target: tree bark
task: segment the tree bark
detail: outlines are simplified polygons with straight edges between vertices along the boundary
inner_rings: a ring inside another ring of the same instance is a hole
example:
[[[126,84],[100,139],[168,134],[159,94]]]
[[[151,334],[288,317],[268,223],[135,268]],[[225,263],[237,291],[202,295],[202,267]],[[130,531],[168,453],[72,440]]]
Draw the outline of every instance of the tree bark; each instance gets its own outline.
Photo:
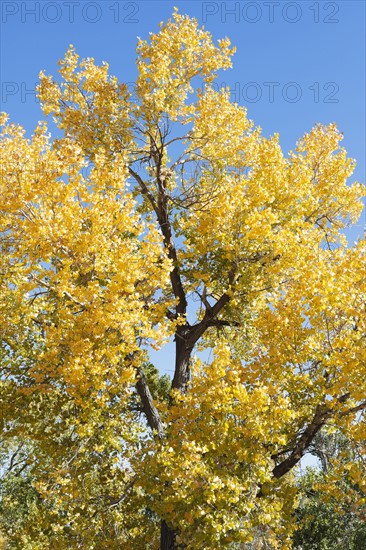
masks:
[[[192,327],[185,325],[178,328],[175,337],[175,346],[176,350],[175,365],[175,372],[171,387],[185,393],[190,375],[190,371],[189,367],[191,355],[194,345],[192,341]],[[161,521],[160,542],[160,550],[178,550],[176,543],[177,532],[162,519]]]
[[[180,390],[181,392],[185,392],[190,376],[190,368],[189,368],[192,351],[195,343],[192,338],[192,327],[186,326],[182,326],[177,329],[175,336],[175,349],[176,353],[175,362],[175,368],[174,377],[172,383],[172,388]]]
[[[138,379],[136,384],[136,388],[140,397],[143,409],[151,429],[156,431],[159,437],[162,439],[164,435],[164,427],[159,415],[158,411],[155,406],[153,400],[152,396],[143,371],[139,368],[137,369]]]
[[[280,478],[291,470],[302,458],[317,434],[329,419],[334,415],[334,411],[328,407],[327,403],[320,403],[316,408],[315,413],[313,418],[294,445],[290,455],[280,463],[276,465],[272,472],[275,478]],[[366,407],[366,402],[343,413],[341,415],[348,414],[361,410]],[[349,398],[351,394],[347,393],[338,398],[338,403],[345,403]]]
[[[162,520],[161,523],[161,531],[160,546],[160,550],[177,550],[176,541],[176,534],[168,525],[165,521],[166,520]]]
[[[272,472],[275,478],[280,478],[291,470],[301,459],[317,434],[332,414],[331,410],[326,407],[326,405],[322,404],[317,406],[313,420],[308,425],[295,445],[290,455],[280,463],[276,465]]]

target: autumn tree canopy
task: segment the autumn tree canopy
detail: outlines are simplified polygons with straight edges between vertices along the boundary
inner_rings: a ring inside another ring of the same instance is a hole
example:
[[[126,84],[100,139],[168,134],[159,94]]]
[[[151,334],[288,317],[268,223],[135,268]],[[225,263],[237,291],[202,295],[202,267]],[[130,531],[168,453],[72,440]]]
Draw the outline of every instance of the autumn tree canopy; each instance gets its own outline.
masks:
[[[230,68],[233,50],[227,37],[216,43],[196,21],[175,11],[172,19],[136,47],[138,76],[133,93],[91,58],[80,60],[72,45],[59,65],[59,78],[41,73],[39,95],[44,115],[51,115],[58,127],[57,138],[51,138],[46,122],[41,122],[28,139],[24,129],[2,117],[0,219],[1,382],[3,482],[0,520],[10,548],[33,549],[199,549],[236,548],[261,534],[273,548],[291,548],[293,518],[298,501],[295,469],[318,433],[337,428],[352,448],[352,462],[339,461],[331,467],[332,476],[348,476],[361,500],[365,498],[366,322],[366,240],[348,245],[343,228],[359,219],[365,189],[360,183],[347,183],[356,165],[340,145],[342,135],[334,124],[314,126],[285,156],[276,135],[266,138],[247,116],[246,109],[230,101],[229,89],[215,90],[213,82],[219,70]],[[149,362],[149,348],[160,349],[174,339],[173,376],[170,387]],[[338,490],[331,480],[321,488],[326,494]]]

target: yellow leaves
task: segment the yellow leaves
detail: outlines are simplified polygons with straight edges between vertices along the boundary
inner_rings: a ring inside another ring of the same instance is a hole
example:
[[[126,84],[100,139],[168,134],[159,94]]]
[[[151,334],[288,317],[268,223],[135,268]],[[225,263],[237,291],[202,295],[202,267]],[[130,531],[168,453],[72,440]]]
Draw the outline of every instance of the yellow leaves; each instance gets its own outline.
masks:
[[[364,246],[361,241],[359,249],[341,248],[332,252],[321,250],[309,254],[307,262],[302,266],[294,266],[291,277],[269,301],[268,306],[253,321],[259,344],[251,349],[246,358],[250,365],[251,380],[258,383],[270,379],[274,392],[285,392],[296,414],[287,418],[289,428],[291,423],[295,429],[298,421],[302,422],[301,415],[307,413],[312,404],[324,399],[337,411],[348,410],[352,405],[351,398],[358,402],[363,400],[366,392],[365,377],[364,346],[361,326],[364,319],[365,283],[359,284],[360,251]],[[350,399],[341,407],[339,401],[340,397],[347,394]],[[287,435],[291,440],[291,430]]]
[[[311,132],[303,137],[299,142],[295,153],[290,153],[291,163],[290,170],[293,178],[299,179],[304,192],[302,205],[304,212],[305,221],[312,223],[316,222],[323,231],[326,226],[331,236],[332,231],[324,221],[332,223],[337,219],[338,227],[340,223],[346,221],[350,217],[352,221],[357,220],[362,208],[360,200],[364,194],[363,187],[356,183],[351,186],[346,185],[347,178],[351,176],[355,166],[354,160],[347,158],[345,150],[339,147],[339,142],[344,138],[333,123],[327,126],[319,125],[315,126]]]
[[[148,508],[179,530],[186,548],[219,548],[253,539],[256,527],[266,525],[274,547],[289,548],[291,514],[296,502],[293,478],[273,480],[273,467],[301,438],[320,405],[327,407],[360,447],[365,433],[355,420],[366,391],[365,353],[366,251],[364,239],[349,249],[341,228],[361,213],[362,185],[346,185],[355,164],[339,146],[341,136],[334,124],[316,127],[301,140],[295,152],[285,157],[277,134],[265,139],[241,106],[231,103],[229,90],[215,91],[210,84],[219,70],[230,67],[233,50],[226,38],[214,45],[211,35],[193,20],[176,12],[148,41],[138,41],[136,97],[91,58],[80,60],[72,46],[60,63],[60,83],[42,73],[39,93],[44,113],[53,115],[64,136],[52,141],[43,122],[28,141],[21,126],[5,125],[1,141],[2,167],[0,197],[0,303],[3,343],[1,390],[9,399],[4,422],[33,445],[41,466],[34,475],[45,502],[29,520],[55,526],[56,537],[62,537],[58,521],[75,530],[85,548],[94,548],[96,534],[105,533],[117,548],[144,548],[155,543],[156,528],[141,511]],[[155,402],[166,431],[164,440],[150,436],[135,399],[136,370],[147,360],[147,348],[159,349],[182,326],[189,332],[208,320],[200,351],[214,348],[209,363],[194,362],[186,394],[173,390],[168,400]],[[180,283],[189,303],[189,312],[177,313],[182,305]],[[365,486],[359,470],[349,469],[355,483]],[[211,312],[220,299],[226,303],[216,316]],[[172,122],[178,123],[170,143],[168,136]],[[132,469],[137,481],[128,487]],[[356,408],[347,418],[347,406]]]
[[[167,337],[169,328],[165,319],[166,305],[164,301],[156,304],[153,298],[157,290],[165,287],[169,280],[170,262],[162,252],[161,239],[154,224],[145,225],[136,211],[136,205],[130,194],[124,191],[127,174],[125,153],[120,153],[109,163],[103,155],[98,155],[87,179],[79,173],[86,162],[85,155],[77,142],[68,136],[58,141],[54,149],[49,146],[46,126],[40,124],[31,141],[25,140],[21,132],[13,132],[2,141],[3,153],[2,190],[0,204],[2,214],[0,226],[8,232],[1,235],[4,245],[10,237],[16,244],[4,262],[16,272],[24,273],[24,281],[13,279],[14,287],[6,289],[5,296],[18,296],[29,317],[33,319],[33,331],[41,336],[38,344],[44,348],[38,355],[40,363],[34,371],[34,389],[39,388],[45,377],[63,381],[73,395],[96,391],[114,380],[121,389],[133,382],[134,373],[123,360],[125,356],[138,350],[137,340],[153,338],[161,343]],[[15,309],[10,318],[22,331],[19,310]],[[17,185],[16,189],[6,174],[11,174]],[[159,323],[159,336],[153,330]]]
[[[140,40],[137,47],[139,76],[137,82],[137,93],[142,102],[143,116],[148,120],[153,120],[154,114],[160,117],[163,112],[167,113],[172,120],[189,115],[190,107],[185,103],[188,95],[193,92],[190,81],[195,77],[199,76],[209,83],[215,76],[217,70],[229,68],[231,64],[230,58],[234,51],[230,49],[230,42],[227,38],[220,41],[218,47],[214,47],[210,33],[198,28],[197,21],[181,15],[176,11],[173,15],[173,19],[161,26],[158,34],[151,34],[149,42]]]
[[[219,92],[215,91],[207,85],[203,91],[199,90],[196,111],[192,118],[194,125],[191,137],[200,148],[202,155],[213,163],[219,164],[220,162],[225,166],[231,166],[244,167],[253,161],[253,149],[258,139],[258,129],[252,132],[253,124],[246,116],[246,109],[230,102],[230,93],[229,89],[223,89]]]
[[[264,517],[276,532],[279,518],[283,517],[283,505],[272,506],[271,472],[273,465],[266,446],[269,439],[273,446],[285,444],[287,439],[279,434],[289,419],[285,409],[288,402],[282,397],[276,404],[270,397],[269,389],[263,385],[249,389],[241,381],[246,368],[233,359],[228,345],[223,343],[217,347],[214,361],[209,365],[203,365],[197,362],[188,392],[183,395],[173,394],[174,404],[166,413],[167,433],[166,442],[159,446],[159,452],[144,464],[145,475],[142,482],[153,500],[154,509],[174,524],[180,525],[184,533],[185,544],[193,548],[201,541],[212,546],[223,544],[233,535],[235,541],[250,539],[252,527],[262,522]],[[258,501],[257,496],[258,487],[265,482],[269,484],[267,494]],[[284,497],[276,494],[277,500]]]
[[[70,80],[72,77],[77,67],[79,58],[78,54],[77,54],[73,45],[70,45],[67,51],[64,59],[59,61],[60,70],[60,74],[62,75],[65,80]]]
[[[347,245],[341,230],[348,217],[355,221],[362,208],[363,187],[356,183],[349,187],[345,181],[352,174],[353,164],[337,146],[339,134],[334,125],[327,127],[317,127],[304,139],[309,152],[293,154],[287,159],[283,156],[277,134],[269,139],[261,138],[259,132],[251,130],[243,110],[231,105],[224,92],[218,93],[208,89],[198,100],[193,133],[196,145],[202,135],[202,155],[210,162],[210,167],[201,172],[200,180],[195,185],[197,197],[197,210],[189,213],[180,220],[180,229],[187,239],[187,252],[192,278],[199,279],[209,270],[212,274],[209,285],[224,290],[219,278],[235,265],[241,273],[237,293],[244,293],[257,282],[257,288],[275,287],[278,280],[285,280],[292,275],[295,266],[309,269],[314,246],[325,247],[324,238],[329,245]],[[314,294],[314,307],[319,309],[326,298],[318,298]],[[219,163],[224,151],[227,169],[224,173]],[[231,119],[235,121],[232,131],[228,131]],[[314,154],[318,155],[316,163],[313,158]]]
[[[105,62],[100,66],[96,66],[92,57],[79,62],[75,50],[71,47],[60,64],[60,71],[63,81],[59,84],[41,72],[38,92],[43,110],[46,115],[53,114],[58,125],[64,130],[66,135],[76,137],[84,153],[92,157],[100,153],[110,160],[114,153],[119,154],[132,145],[131,121],[132,105],[127,87],[119,84],[116,78],[108,75],[108,66]]]
[[[57,83],[53,80],[52,76],[46,76],[43,70],[39,75],[40,82],[38,90],[38,96],[43,107],[43,111],[45,115],[53,114],[58,116],[60,113],[60,102],[62,95],[61,89]]]
[[[7,113],[3,112],[1,112],[0,115],[0,126],[5,126],[6,122],[7,124],[8,118],[9,118]]]

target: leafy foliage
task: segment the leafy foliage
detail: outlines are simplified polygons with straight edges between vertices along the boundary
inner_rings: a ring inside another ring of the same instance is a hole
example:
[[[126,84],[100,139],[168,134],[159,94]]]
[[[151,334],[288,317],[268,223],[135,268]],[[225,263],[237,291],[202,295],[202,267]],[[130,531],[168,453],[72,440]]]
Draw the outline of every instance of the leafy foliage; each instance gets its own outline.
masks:
[[[306,549],[318,548],[323,549],[339,549],[347,548],[354,550],[365,547],[366,541],[366,532],[365,525],[366,503],[362,483],[354,473],[365,468],[363,451],[364,441],[355,448],[343,434],[333,426],[318,433],[309,449],[311,453],[320,459],[320,468],[307,468],[304,475],[299,478],[299,487],[301,494],[300,505],[296,512],[297,520],[299,526],[294,536],[294,546]],[[325,486],[329,487],[328,491],[324,491]]]
[[[343,496],[340,500],[332,496],[325,499],[324,494],[316,487],[323,485],[327,480],[325,473],[320,471],[309,469],[301,480],[300,489],[302,496],[297,514],[297,519],[299,527],[294,536],[294,547],[309,550],[317,549],[322,550],[342,550],[346,548],[350,550],[358,550],[366,546],[366,509],[365,504],[359,504],[359,498],[354,499],[355,488],[347,477],[337,479],[336,483]]]
[[[175,548],[208,549],[252,544],[264,530],[268,547],[291,549],[294,511],[299,500],[294,469],[319,432],[327,425],[336,425],[359,458],[350,462],[349,476],[359,488],[360,503],[365,491],[364,447],[366,396],[366,250],[364,238],[349,247],[343,229],[361,216],[364,185],[348,182],[355,164],[340,145],[343,136],[334,124],[314,126],[287,156],[281,149],[278,135],[265,138],[240,106],[231,102],[229,90],[215,91],[212,85],[218,71],[230,68],[233,50],[227,37],[215,45],[210,34],[194,20],[175,11],[171,20],[136,46],[138,77],[134,94],[108,72],[108,64],[97,66],[92,58],[80,60],[72,45],[61,62],[59,81],[41,72],[39,94],[44,114],[53,116],[62,136],[52,140],[45,122],[40,123],[31,137],[2,115],[0,219],[0,296],[1,340],[0,356],[4,471],[1,524],[12,547],[29,549],[56,548]],[[159,349],[171,338],[175,342],[174,375],[171,383],[149,362],[148,347]],[[10,470],[12,453],[20,444],[25,454],[24,468]],[[203,362],[196,357],[196,350],[212,350],[210,360]],[[323,483],[319,491],[336,499],[332,486]]]

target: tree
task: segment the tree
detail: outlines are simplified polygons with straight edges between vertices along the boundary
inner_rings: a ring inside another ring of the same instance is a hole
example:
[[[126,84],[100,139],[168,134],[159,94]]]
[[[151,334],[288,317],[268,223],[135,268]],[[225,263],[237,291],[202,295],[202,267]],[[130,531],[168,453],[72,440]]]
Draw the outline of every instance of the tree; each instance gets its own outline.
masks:
[[[362,453],[349,452],[352,448],[345,437],[336,432],[334,433],[319,433],[314,440],[312,452],[320,457],[322,468],[307,468],[304,475],[299,478],[299,485],[301,497],[299,507],[296,513],[298,519],[299,527],[294,536],[294,547],[304,550],[318,549],[323,550],[341,550],[346,548],[350,550],[357,550],[366,546],[366,510],[364,492],[357,482],[353,480],[354,465],[362,458]],[[323,486],[330,486],[330,490],[324,492]],[[361,463],[359,467],[364,469],[366,465]]]
[[[265,139],[225,88],[216,92],[212,83],[218,70],[230,68],[233,50],[227,37],[214,45],[211,35],[190,18],[177,13],[147,41],[138,40],[137,78],[134,94],[90,58],[80,61],[72,46],[60,63],[60,82],[42,73],[39,94],[44,114],[52,116],[60,131],[52,140],[43,121],[28,140],[23,129],[3,119],[1,201],[1,377],[3,436],[8,445],[7,464],[20,441],[26,453],[24,469],[15,473],[20,489],[5,490],[8,504],[20,500],[28,512],[19,517],[17,530],[7,532],[10,548],[31,548],[222,548],[249,543],[260,530],[273,548],[290,548],[297,493],[294,470],[322,427],[333,422],[356,447],[364,437],[366,398],[365,353],[366,268],[364,239],[349,247],[342,229],[357,220],[362,210],[363,185],[347,183],[355,165],[338,143],[343,137],[334,124],[315,126],[286,157],[276,135]],[[169,392],[148,363],[148,347],[159,348],[171,338],[175,341],[174,374]],[[354,463],[354,476],[364,488],[363,471]],[[212,359],[202,361],[201,350],[213,350]]]

